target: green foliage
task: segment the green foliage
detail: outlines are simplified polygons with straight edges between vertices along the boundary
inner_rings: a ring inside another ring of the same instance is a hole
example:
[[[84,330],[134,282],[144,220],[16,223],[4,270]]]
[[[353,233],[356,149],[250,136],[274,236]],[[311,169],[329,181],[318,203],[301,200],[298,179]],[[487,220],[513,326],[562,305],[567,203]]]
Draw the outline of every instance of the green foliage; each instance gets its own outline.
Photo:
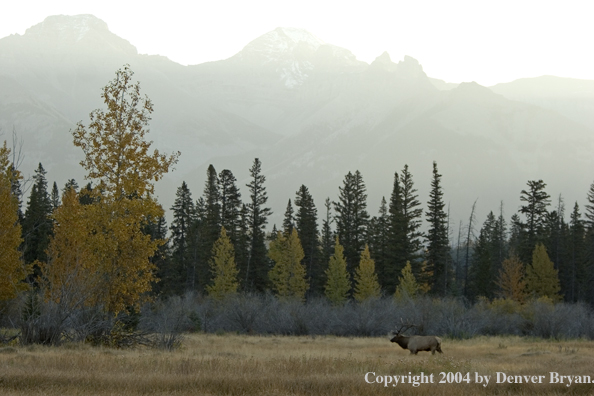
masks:
[[[371,298],[376,298],[380,296],[380,287],[375,269],[375,265],[374,260],[371,259],[368,246],[366,244],[365,248],[361,254],[360,263],[355,272],[355,278],[354,297],[359,303]]]
[[[547,208],[550,203],[550,196],[544,191],[546,184],[541,180],[536,181],[527,181],[529,189],[521,191],[520,201],[527,203],[519,208],[519,212],[525,215],[526,219],[526,223],[521,223],[519,247],[518,252],[521,260],[525,262],[529,262],[533,251],[537,243],[544,243],[546,236]]]
[[[426,256],[427,265],[426,271],[432,274],[428,281],[431,290],[434,294],[445,296],[450,286],[450,269],[448,265],[449,246],[447,230],[447,215],[444,210],[443,192],[440,184],[441,176],[438,172],[437,165],[434,161],[433,166],[433,177],[427,206],[426,217],[429,224],[429,229],[426,236],[427,245]]]
[[[532,264],[526,267],[526,286],[529,294],[538,298],[543,297],[549,298],[553,301],[558,301],[561,299],[558,272],[554,267],[553,263],[550,259],[543,244],[538,243],[534,249],[532,259]]]
[[[406,266],[402,269],[401,274],[399,278],[399,283],[396,289],[394,296],[397,300],[401,300],[407,298],[413,299],[419,294],[420,288],[414,276],[410,262],[407,262]]]
[[[339,238],[336,237],[334,249],[334,254],[330,257],[328,268],[325,273],[327,280],[325,287],[325,295],[332,304],[337,305],[343,304],[347,301],[351,286],[350,277],[346,267],[346,260],[344,256],[344,248],[339,242]]]
[[[369,215],[366,209],[367,205],[366,200],[367,199],[366,188],[361,173],[357,170],[353,175],[350,171],[345,177],[342,187],[339,187],[339,202],[333,202],[336,213],[335,217],[337,230],[337,235],[345,246],[345,254],[347,262],[347,270],[352,274],[357,263],[358,263],[360,254],[364,247],[365,243],[369,219]]]
[[[251,181],[247,184],[250,194],[250,201],[246,206],[247,235],[250,237],[249,244],[249,251],[245,271],[245,281],[244,285],[247,291],[264,291],[267,286],[269,262],[265,242],[265,227],[267,223],[267,219],[272,213],[270,208],[265,207],[268,199],[264,184],[266,179],[261,170],[261,161],[256,157],[250,171]]]
[[[29,264],[37,260],[43,262],[47,261],[46,251],[52,231],[53,224],[50,218],[53,210],[52,202],[48,193],[47,188],[46,172],[40,162],[36,171],[35,169],[34,183],[32,187],[24,217],[23,226],[23,233],[24,243],[23,254],[25,262]],[[36,266],[34,275],[39,276],[39,270]]]
[[[320,242],[317,221],[317,210],[315,206],[313,198],[306,186],[302,185],[296,193],[295,204],[297,208],[295,215],[295,225],[304,250],[304,257],[303,262],[306,268],[307,276],[310,280],[310,290],[317,295],[323,292],[324,279],[323,269],[321,265],[320,253]]]
[[[194,224],[195,220],[195,209],[190,190],[189,190],[185,181],[177,189],[175,202],[171,208],[173,215],[173,220],[170,227],[171,233],[170,241],[171,243],[171,265],[162,269],[162,280],[165,293],[181,294],[186,290],[194,290],[196,277],[195,262],[194,258],[196,247]]]
[[[277,237],[270,245],[269,256],[276,263],[269,273],[269,278],[278,297],[285,299],[289,298],[303,301],[308,287],[305,268],[301,262],[304,257],[303,250],[297,232],[294,228],[288,236],[279,232]]]
[[[374,216],[369,223],[368,234],[370,252],[375,262],[376,271],[384,286],[390,288],[386,285],[394,284],[396,280],[396,276],[390,272],[395,268],[389,264],[389,219],[387,203],[384,197],[382,197],[379,210],[378,216]]]
[[[221,226],[220,238],[214,243],[210,265],[212,276],[212,283],[206,287],[208,294],[215,299],[220,300],[236,293],[239,286],[238,277],[239,272],[235,262],[235,256],[233,246],[230,239],[227,235],[225,228]]]

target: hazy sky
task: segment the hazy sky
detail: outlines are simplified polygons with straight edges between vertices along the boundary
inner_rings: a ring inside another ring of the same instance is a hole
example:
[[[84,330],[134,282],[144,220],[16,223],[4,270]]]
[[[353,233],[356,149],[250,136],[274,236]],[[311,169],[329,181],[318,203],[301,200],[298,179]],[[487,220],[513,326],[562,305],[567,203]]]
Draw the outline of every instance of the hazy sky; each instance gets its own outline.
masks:
[[[409,55],[419,60],[429,76],[452,82],[473,81],[486,85],[548,74],[566,77],[594,79],[594,57],[592,42],[594,35],[594,0],[566,0],[562,2],[507,0],[494,2],[457,0],[424,1],[416,0],[399,1],[369,0],[350,5],[342,1],[302,0],[289,3],[272,0],[190,2],[175,0],[155,3],[119,0],[81,1],[36,1],[20,0],[3,5],[0,15],[0,38],[14,33],[23,34],[27,28],[42,21],[46,16],[60,14],[92,14],[104,20],[112,32],[130,41],[141,53],[160,54],[182,64],[194,64],[227,58],[239,51],[251,40],[279,26],[305,28],[326,42],[348,48],[361,60],[369,62],[386,50],[395,62]]]

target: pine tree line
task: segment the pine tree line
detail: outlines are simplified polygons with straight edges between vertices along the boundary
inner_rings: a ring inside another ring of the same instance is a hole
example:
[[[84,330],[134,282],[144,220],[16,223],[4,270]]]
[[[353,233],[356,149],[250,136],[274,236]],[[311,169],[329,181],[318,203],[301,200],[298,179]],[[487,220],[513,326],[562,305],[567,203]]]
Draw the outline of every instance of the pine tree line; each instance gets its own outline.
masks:
[[[437,296],[462,296],[473,302],[482,297],[491,299],[507,295],[501,279],[509,279],[503,264],[506,260],[521,263],[521,272],[527,295],[534,294],[529,282],[535,249],[542,245],[560,284],[556,296],[568,302],[586,301],[594,304],[594,183],[588,193],[588,201],[584,217],[576,201],[566,222],[564,200],[560,197],[553,209],[544,181],[528,181],[527,188],[520,192],[521,208],[506,222],[502,204],[497,213],[490,212],[481,227],[475,233],[474,205],[466,229],[461,226],[457,246],[452,246],[448,233],[449,226],[440,175],[434,162],[429,201],[423,211],[408,165],[395,174],[390,199],[382,198],[377,216],[370,216],[367,210],[366,187],[360,172],[348,173],[339,189],[337,201],[325,200],[322,220],[309,190],[304,184],[298,188],[293,199],[289,199],[280,233],[265,233],[272,210],[267,205],[266,181],[259,159],[255,159],[250,171],[250,181],[246,186],[249,194],[245,203],[232,171],[225,169],[219,173],[209,165],[203,194],[195,201],[185,181],[177,190],[175,202],[171,208],[173,219],[168,228],[164,217],[149,219],[143,231],[157,240],[167,240],[150,259],[157,269],[153,292],[159,295],[178,295],[188,291],[207,293],[215,280],[211,264],[214,257],[213,249],[224,228],[232,249],[237,271],[238,290],[244,292],[262,292],[276,289],[270,274],[276,263],[269,253],[271,244],[280,237],[289,240],[294,230],[304,255],[300,262],[304,270],[303,298],[335,293],[336,272],[331,268],[337,237],[344,249],[345,268],[348,285],[345,298],[357,298],[356,278],[362,255],[367,249],[382,294],[394,295],[401,284],[404,272],[411,275],[419,288]],[[78,190],[77,181],[70,179],[60,193],[54,181],[50,192],[44,167],[39,163],[24,212],[17,213],[22,231],[20,249],[25,264],[33,266],[27,281],[34,286],[39,274],[39,264],[47,261],[48,244],[53,232],[53,214],[61,203],[60,196],[71,189]],[[93,190],[90,184],[81,189],[78,200],[82,204],[90,204],[93,198],[83,192]],[[11,190],[18,201],[19,179],[11,181]],[[424,219],[427,225],[427,232],[420,232]]]

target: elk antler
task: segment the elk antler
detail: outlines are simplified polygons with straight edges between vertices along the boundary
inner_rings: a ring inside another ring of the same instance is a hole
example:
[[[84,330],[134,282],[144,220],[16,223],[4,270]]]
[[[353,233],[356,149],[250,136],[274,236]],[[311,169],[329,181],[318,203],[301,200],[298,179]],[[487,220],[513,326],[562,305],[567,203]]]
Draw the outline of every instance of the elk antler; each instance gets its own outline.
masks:
[[[406,331],[411,328],[416,327],[417,327],[416,325],[408,323],[409,322],[405,323],[404,322],[402,318],[401,319],[402,326],[397,330],[396,329],[395,335],[398,335]]]

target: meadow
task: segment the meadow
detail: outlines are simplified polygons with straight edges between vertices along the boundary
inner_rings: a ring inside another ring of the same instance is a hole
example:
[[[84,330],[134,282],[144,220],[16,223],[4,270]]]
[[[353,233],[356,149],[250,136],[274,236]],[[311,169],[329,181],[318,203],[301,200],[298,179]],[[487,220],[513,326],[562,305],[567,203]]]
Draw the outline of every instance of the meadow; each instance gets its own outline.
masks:
[[[182,347],[170,352],[145,348],[119,350],[76,343],[55,347],[33,345],[28,347],[6,346],[0,349],[0,394],[5,395],[335,395],[381,395],[385,394],[444,395],[510,394],[523,395],[594,394],[594,384],[558,384],[550,384],[550,371],[566,376],[589,375],[594,379],[594,342],[585,340],[556,341],[521,337],[477,337],[466,340],[443,339],[443,353],[434,356],[424,351],[415,356],[388,341],[388,337],[280,336],[255,336],[228,334],[189,334],[184,336]],[[497,372],[530,380],[530,376],[542,376],[542,383],[495,383]],[[408,381],[409,372],[412,378],[423,372],[427,378],[432,374],[434,383],[425,383],[415,386]],[[405,375],[406,382],[393,386],[375,382],[396,375]],[[475,383],[476,374],[491,377],[487,386]]]

